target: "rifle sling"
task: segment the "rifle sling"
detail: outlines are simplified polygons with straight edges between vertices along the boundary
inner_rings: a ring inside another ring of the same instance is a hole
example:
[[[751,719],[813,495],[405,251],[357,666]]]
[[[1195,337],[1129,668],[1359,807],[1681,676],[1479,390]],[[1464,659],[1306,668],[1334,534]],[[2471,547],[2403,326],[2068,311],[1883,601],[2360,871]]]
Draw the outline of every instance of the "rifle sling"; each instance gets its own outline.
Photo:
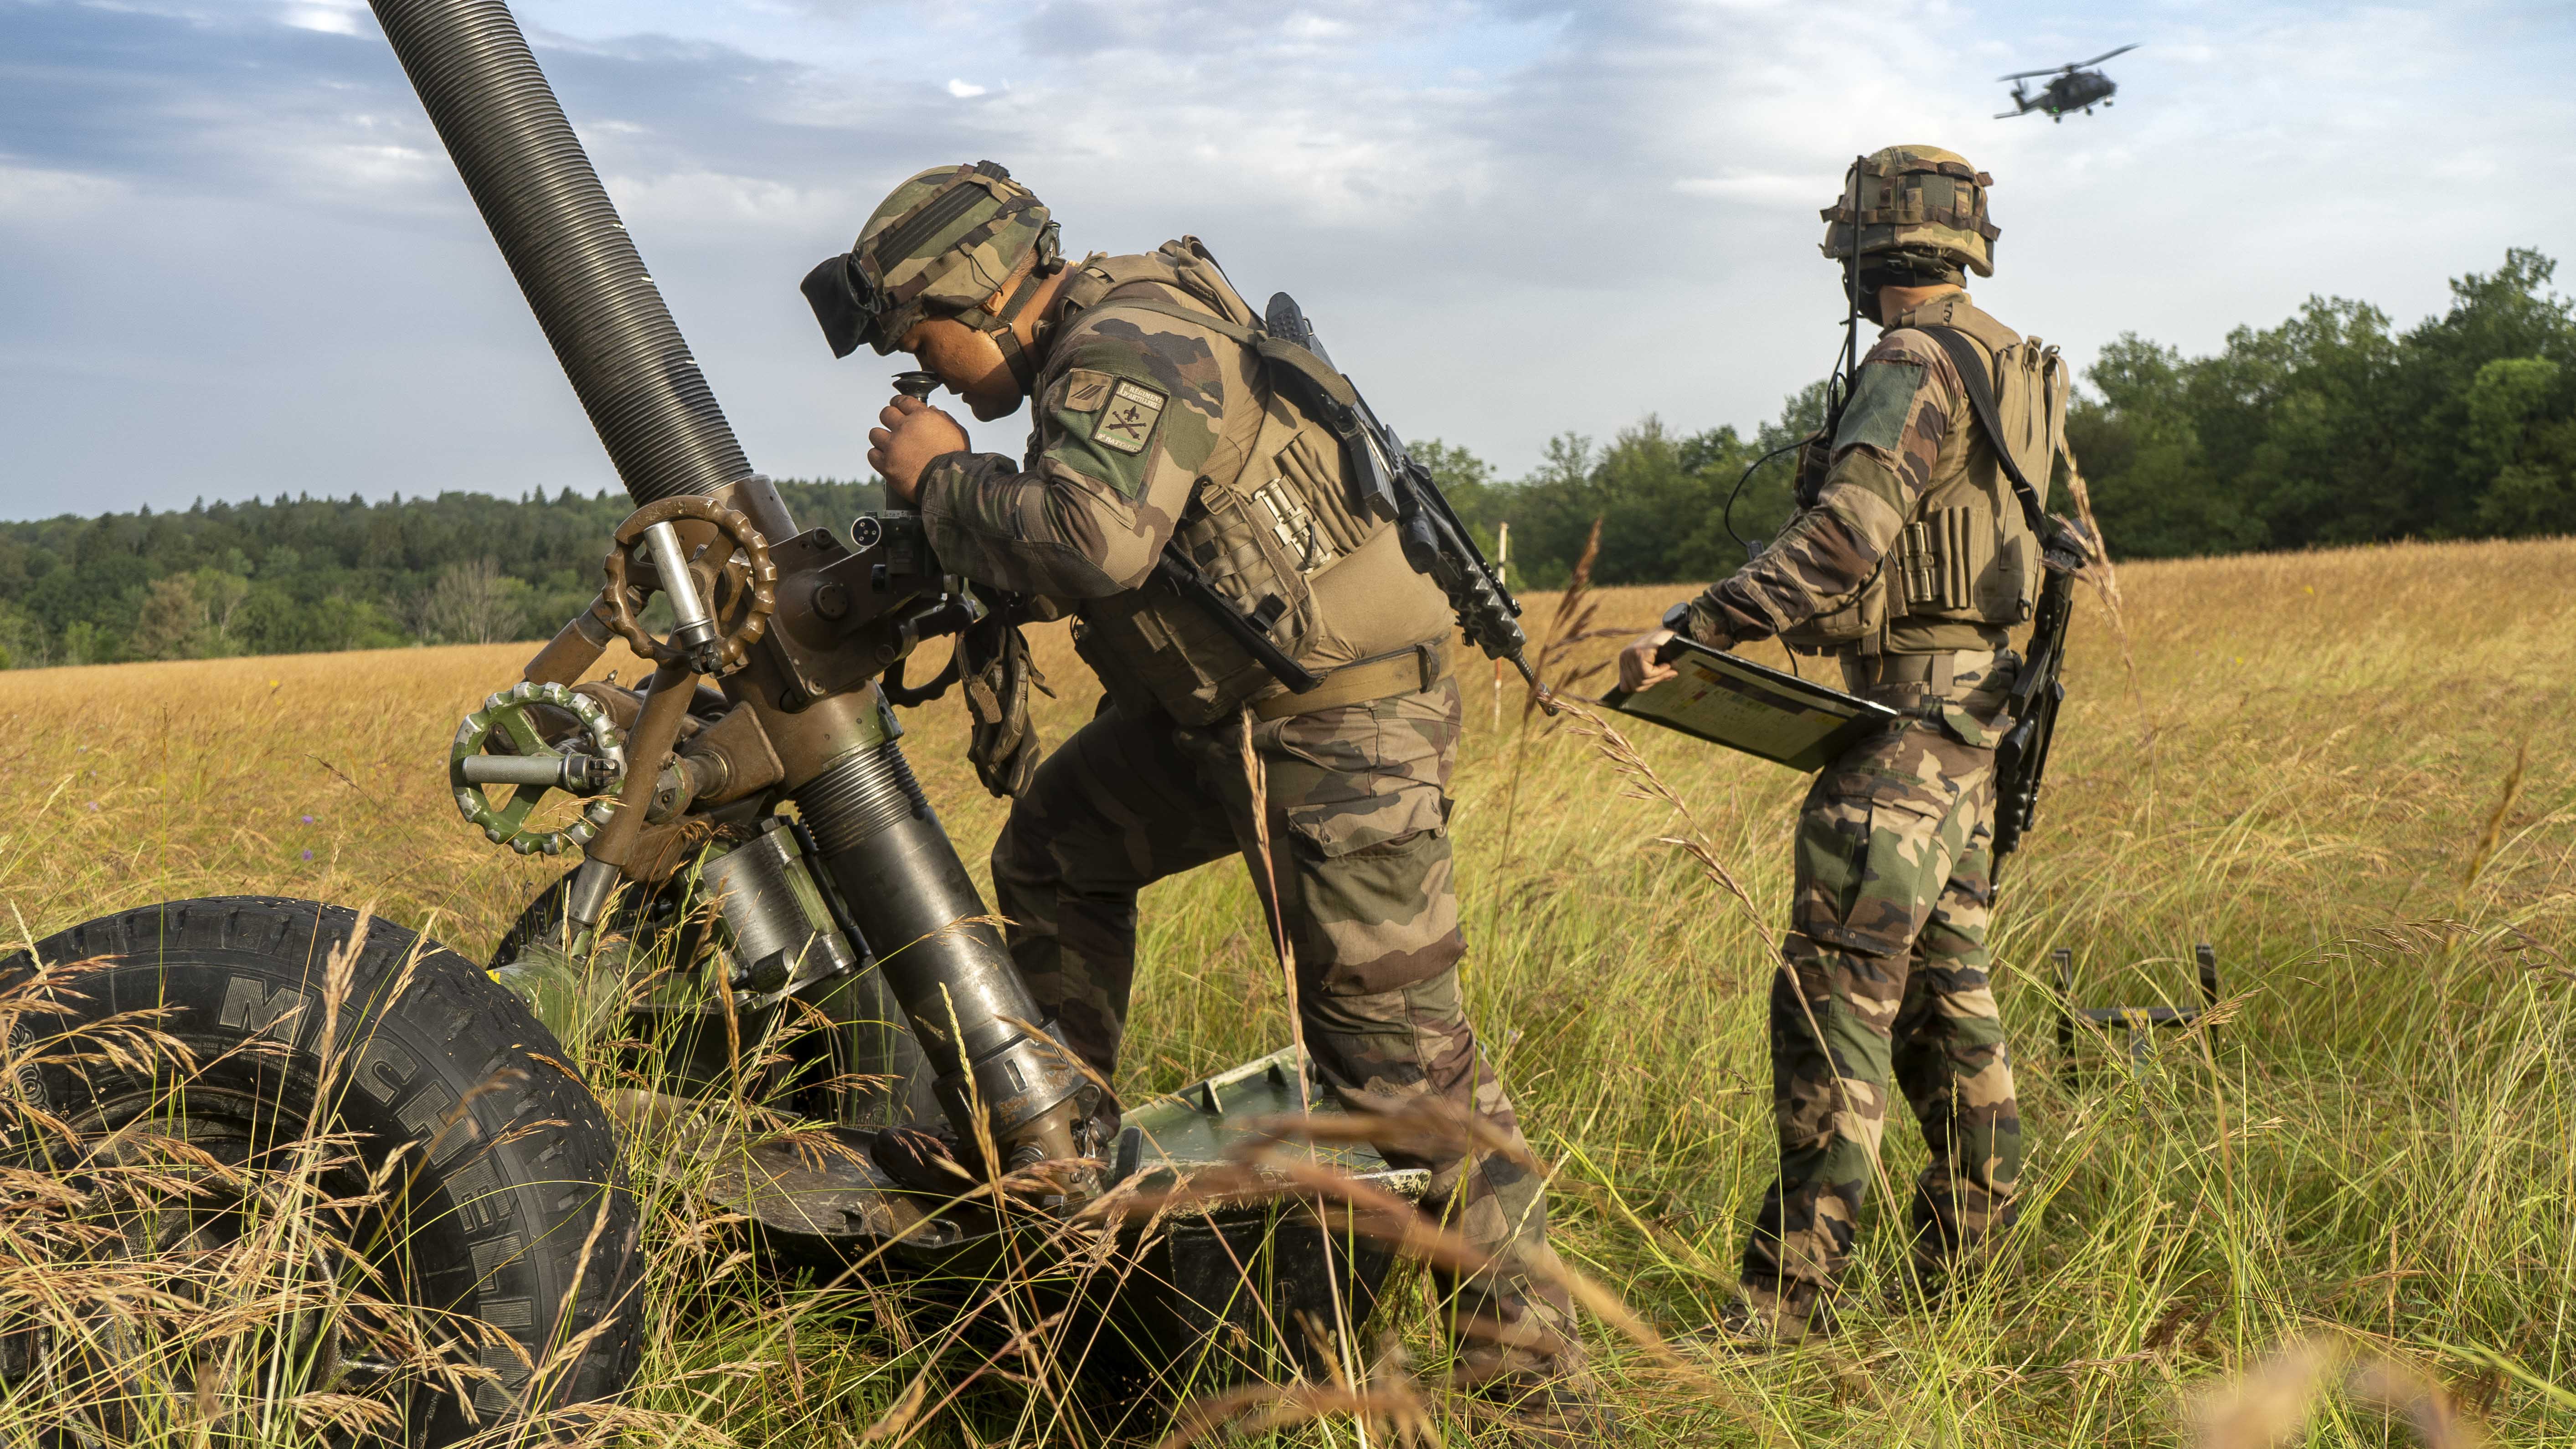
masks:
[[[1968,394],[1972,409],[2023,509],[2029,527],[2044,544],[2053,533],[2042,499],[2005,442],[1990,375],[1992,365],[1961,330],[1945,326],[1931,325],[1914,328],[1933,338],[1950,356]]]

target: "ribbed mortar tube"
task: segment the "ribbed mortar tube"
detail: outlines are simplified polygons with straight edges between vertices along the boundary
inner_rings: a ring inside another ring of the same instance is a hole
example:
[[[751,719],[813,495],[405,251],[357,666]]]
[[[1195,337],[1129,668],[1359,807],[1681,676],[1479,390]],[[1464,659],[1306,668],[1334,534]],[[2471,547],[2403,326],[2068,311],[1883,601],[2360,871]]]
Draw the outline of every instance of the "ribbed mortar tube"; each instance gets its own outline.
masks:
[[[1071,1155],[1071,1102],[1084,1080],[1052,1043],[1036,1041],[1010,1021],[1040,1024],[1036,1006],[988,915],[987,910],[894,741],[842,756],[796,793],[794,800],[859,929],[872,948],[934,1071],[942,1106],[961,1133],[972,1134],[974,1101],[1006,1151],[1032,1134],[1046,1138],[1044,1156]]]
[[[746,457],[506,5],[499,0],[370,0],[378,18],[633,500],[639,505],[682,493],[708,493],[751,472]]]

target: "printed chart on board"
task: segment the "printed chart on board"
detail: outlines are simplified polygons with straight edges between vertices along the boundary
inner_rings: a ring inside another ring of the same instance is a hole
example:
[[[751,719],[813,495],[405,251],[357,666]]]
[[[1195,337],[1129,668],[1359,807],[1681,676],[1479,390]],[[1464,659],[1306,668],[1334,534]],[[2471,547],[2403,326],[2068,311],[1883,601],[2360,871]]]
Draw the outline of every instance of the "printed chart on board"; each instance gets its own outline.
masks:
[[[1895,710],[1685,639],[1675,639],[1668,659],[1678,676],[1635,692],[1613,691],[1602,702],[1615,710],[1721,745],[1801,770],[1816,770],[1864,734],[1897,717]]]

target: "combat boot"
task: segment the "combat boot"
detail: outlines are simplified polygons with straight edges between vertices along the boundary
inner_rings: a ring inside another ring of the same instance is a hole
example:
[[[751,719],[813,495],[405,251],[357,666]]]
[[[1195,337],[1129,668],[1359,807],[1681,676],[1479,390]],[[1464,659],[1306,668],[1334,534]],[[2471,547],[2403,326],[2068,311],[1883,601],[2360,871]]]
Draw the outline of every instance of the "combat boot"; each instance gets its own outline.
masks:
[[[2002,1235],[1992,1231],[1982,1232],[1965,1247],[1957,1247],[1954,1236],[1927,1222],[1919,1222],[1914,1246],[1884,1292],[1884,1303],[1888,1313],[1900,1315],[1918,1310],[1941,1314],[1971,1294],[1987,1273],[1997,1270],[1996,1250]],[[2008,1216],[2001,1220],[2008,1225],[2013,1219]]]
[[[1840,1331],[1830,1300],[1813,1284],[1799,1282],[1777,1285],[1747,1279],[1710,1327],[1695,1336],[1724,1351],[1756,1354],[1832,1336]]]
[[[1945,1313],[1970,1291],[1984,1266],[1982,1262],[1918,1256],[1907,1261],[1889,1280],[1883,1294],[1883,1309],[1893,1317],[1920,1311],[1936,1315]]]
[[[1504,1442],[1518,1449],[1571,1449],[1575,1446],[1619,1444],[1628,1440],[1622,1416],[1601,1398],[1586,1375],[1525,1370],[1506,1373],[1476,1383],[1468,1392],[1495,1410],[1493,1421]]]

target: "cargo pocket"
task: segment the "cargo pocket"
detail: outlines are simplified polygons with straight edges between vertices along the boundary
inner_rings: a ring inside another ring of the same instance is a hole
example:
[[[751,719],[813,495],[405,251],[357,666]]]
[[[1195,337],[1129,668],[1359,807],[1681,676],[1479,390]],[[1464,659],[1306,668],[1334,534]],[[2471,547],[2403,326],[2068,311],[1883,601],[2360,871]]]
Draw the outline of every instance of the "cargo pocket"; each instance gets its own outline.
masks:
[[[1421,784],[1376,797],[1285,807],[1292,881],[1282,880],[1303,985],[1328,995],[1343,996],[1394,991],[1428,979],[1453,966],[1464,952],[1458,924],[1452,845],[1445,828],[1445,802],[1437,788]]]
[[[1299,848],[1319,858],[1334,859],[1361,854],[1400,855],[1408,838],[1427,835],[1445,840],[1448,801],[1437,787],[1427,783],[1413,783],[1383,792],[1343,799],[1282,806],[1281,813]]]
[[[2001,741],[2004,730],[2002,723],[1992,723],[1959,703],[1943,703],[1936,707],[1935,720],[1943,732],[1959,744],[1977,748],[1991,748]]]
[[[1815,940],[1878,956],[1898,956],[1908,950],[1945,878],[1937,836],[1952,802],[1928,797],[1921,781],[1869,771],[1847,771],[1827,779],[1801,820],[1797,849],[1799,878],[1796,929]]]

